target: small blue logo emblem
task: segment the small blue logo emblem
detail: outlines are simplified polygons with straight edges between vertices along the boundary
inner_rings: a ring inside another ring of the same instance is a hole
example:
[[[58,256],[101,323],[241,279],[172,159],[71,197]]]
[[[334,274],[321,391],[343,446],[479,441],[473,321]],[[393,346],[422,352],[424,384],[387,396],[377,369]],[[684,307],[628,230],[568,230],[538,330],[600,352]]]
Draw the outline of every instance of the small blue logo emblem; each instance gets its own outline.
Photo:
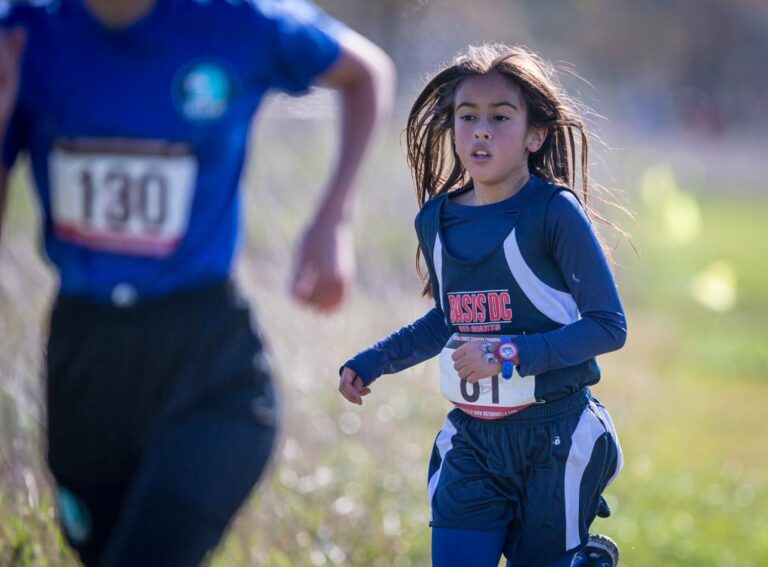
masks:
[[[83,544],[90,538],[91,532],[91,516],[89,510],[81,500],[66,488],[59,486],[57,490],[57,501],[60,519],[60,522],[67,536],[74,544],[79,545]]]
[[[231,73],[222,65],[213,61],[200,61],[183,68],[177,77],[174,94],[177,105],[184,116],[193,121],[208,121],[217,119],[225,113],[232,98],[233,92],[233,82]]]

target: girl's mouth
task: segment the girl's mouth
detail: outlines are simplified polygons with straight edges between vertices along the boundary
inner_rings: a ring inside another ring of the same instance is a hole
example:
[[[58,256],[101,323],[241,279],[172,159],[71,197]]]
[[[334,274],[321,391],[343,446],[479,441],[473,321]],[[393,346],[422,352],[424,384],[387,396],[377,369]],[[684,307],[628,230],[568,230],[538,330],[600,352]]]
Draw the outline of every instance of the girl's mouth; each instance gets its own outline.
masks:
[[[491,158],[491,154],[486,150],[478,149],[471,152],[471,159],[477,163],[483,163],[489,161]]]

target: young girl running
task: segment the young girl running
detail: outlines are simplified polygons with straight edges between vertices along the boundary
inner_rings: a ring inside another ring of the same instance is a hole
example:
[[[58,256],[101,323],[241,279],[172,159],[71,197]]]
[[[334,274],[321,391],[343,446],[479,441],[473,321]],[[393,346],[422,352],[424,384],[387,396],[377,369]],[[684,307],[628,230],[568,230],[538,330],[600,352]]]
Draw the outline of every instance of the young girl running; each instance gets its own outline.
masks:
[[[589,144],[579,107],[564,93],[551,66],[523,48],[500,45],[473,46],[429,82],[412,107],[406,129],[407,153],[421,209],[415,221],[420,249],[429,271],[422,277],[436,304],[427,314],[353,357],[342,367],[340,393],[357,405],[378,376],[399,371],[440,354],[441,393],[455,405],[436,438],[429,469],[433,562],[437,566],[496,566],[503,553],[512,567],[587,565],[583,551],[604,490],[621,469],[622,455],[610,416],[588,389],[601,379],[595,356],[622,347],[626,336],[625,316],[609,266],[587,210]]]

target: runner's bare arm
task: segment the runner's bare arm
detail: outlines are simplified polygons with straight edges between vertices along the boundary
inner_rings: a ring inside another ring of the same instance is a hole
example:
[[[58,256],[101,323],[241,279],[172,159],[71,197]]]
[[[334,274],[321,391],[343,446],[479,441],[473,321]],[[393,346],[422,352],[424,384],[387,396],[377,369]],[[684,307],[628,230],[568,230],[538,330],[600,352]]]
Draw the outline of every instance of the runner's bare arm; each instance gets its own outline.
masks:
[[[330,209],[328,215],[344,218],[350,215],[352,185],[361,163],[372,141],[376,131],[390,114],[394,95],[395,71],[392,61],[381,49],[361,35],[350,30],[341,37],[342,53],[337,62],[319,79],[318,84],[337,90],[341,96],[342,129],[337,163],[328,184],[328,189],[319,209]]]
[[[16,29],[9,31],[0,31],[0,148],[5,138],[6,129],[16,103],[19,83],[19,66],[26,39],[25,30]],[[8,174],[6,167],[0,162],[0,236],[1,238],[5,206],[7,196]]]
[[[7,186],[8,176],[6,168],[2,165],[0,165],[0,244],[2,241],[2,234],[3,222],[5,210],[5,206],[7,198]]]
[[[328,71],[319,78],[318,84],[337,90],[340,95],[341,131],[336,163],[327,183],[326,188],[304,233],[297,251],[291,292],[298,300],[322,311],[337,308],[343,299],[347,284],[354,272],[354,257],[350,221],[354,180],[377,131],[390,113],[394,94],[395,72],[391,59],[377,46],[359,34],[349,30],[340,39],[342,47],[341,55]]]

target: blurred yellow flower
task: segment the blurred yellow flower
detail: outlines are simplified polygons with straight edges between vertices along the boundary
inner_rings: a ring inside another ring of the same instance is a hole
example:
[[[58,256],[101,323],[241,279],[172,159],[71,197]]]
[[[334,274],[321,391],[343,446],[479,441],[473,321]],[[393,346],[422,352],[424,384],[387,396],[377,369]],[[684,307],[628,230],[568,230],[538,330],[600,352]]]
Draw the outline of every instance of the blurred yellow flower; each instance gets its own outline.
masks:
[[[663,245],[670,247],[681,247],[693,243],[701,233],[702,227],[702,214],[697,200],[694,195],[680,189],[673,171],[670,167],[662,165],[648,167],[641,178],[641,195],[651,218],[654,222],[654,239]]]
[[[693,296],[699,303],[716,312],[723,313],[732,309],[736,303],[737,295],[737,275],[735,269],[728,263],[721,260],[713,263],[703,271],[693,276],[690,285],[690,289]]]

